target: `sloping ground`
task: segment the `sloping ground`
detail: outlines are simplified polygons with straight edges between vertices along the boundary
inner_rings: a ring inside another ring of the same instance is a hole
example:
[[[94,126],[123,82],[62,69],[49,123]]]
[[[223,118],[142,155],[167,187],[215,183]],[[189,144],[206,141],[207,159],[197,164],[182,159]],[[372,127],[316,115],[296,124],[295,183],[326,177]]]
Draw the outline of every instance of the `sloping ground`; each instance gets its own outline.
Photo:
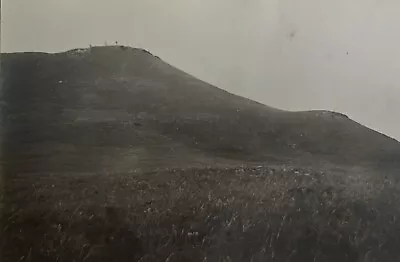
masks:
[[[241,97],[235,96],[201,81],[167,64],[145,51],[123,47],[97,47],[54,54],[34,53],[2,54],[2,65],[0,204],[0,260],[5,262],[24,261],[36,262],[183,261],[242,261],[303,262],[307,261],[332,262],[400,261],[400,194],[396,169],[400,151],[398,142],[364,127],[340,114],[326,111],[288,112],[272,108]]]
[[[42,168],[55,169],[51,166],[66,168],[74,163],[75,172],[80,167],[90,170],[99,165],[99,156],[105,167],[115,166],[114,157],[121,167],[125,165],[119,162],[121,153],[129,161],[144,163],[158,161],[158,165],[170,164],[177,166],[200,161],[203,165],[216,157],[239,161],[254,161],[258,162],[284,160],[313,161],[319,159],[344,164],[378,164],[386,168],[397,163],[400,158],[400,143],[360,125],[340,114],[322,111],[300,112],[288,112],[272,108],[226,92],[201,81],[169,65],[143,50],[121,47],[95,47],[90,49],[76,50],[56,54],[26,53],[2,55],[4,113],[7,117],[3,120],[6,127],[6,145],[9,156],[17,148],[13,143],[18,142],[18,153],[29,154],[35,163]],[[12,156],[12,162],[21,158]],[[89,165],[92,154],[93,165]],[[23,166],[27,166],[26,158]]]

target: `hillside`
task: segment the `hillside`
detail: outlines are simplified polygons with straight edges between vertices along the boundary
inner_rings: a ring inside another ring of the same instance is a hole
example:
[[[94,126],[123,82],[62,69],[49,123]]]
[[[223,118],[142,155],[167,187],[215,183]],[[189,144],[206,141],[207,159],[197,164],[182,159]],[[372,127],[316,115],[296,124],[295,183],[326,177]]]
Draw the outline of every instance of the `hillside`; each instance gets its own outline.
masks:
[[[118,46],[77,49],[55,54],[39,53],[1,54],[1,78],[0,225],[0,260],[6,262],[24,261],[35,262],[129,262],[133,261],[148,262],[218,262],[309,262],[343,262],[400,261],[400,184],[398,174],[400,159],[400,143],[367,128],[339,113],[324,111],[290,112],[273,108],[227,92],[204,82],[168,64],[144,50]]]
[[[365,127],[340,114],[322,111],[291,112],[275,109],[229,93],[201,81],[166,63],[144,50],[116,46],[112,47],[94,47],[90,49],[78,49],[56,54],[34,53],[2,54],[4,114],[8,116],[3,120],[7,131],[6,140],[7,152],[15,152],[13,143],[18,142],[18,154],[29,154],[35,165],[44,169],[65,168],[71,166],[75,169],[90,170],[101,165],[105,168],[118,166],[122,169],[134,161],[144,165],[149,162],[172,166],[198,164],[202,165],[213,164],[217,157],[219,163],[234,161],[270,162],[295,161],[299,163],[325,161],[342,164],[359,165],[373,165],[387,168],[398,163],[400,158],[400,143]],[[22,158],[9,155],[15,161]],[[28,164],[24,158],[24,167],[28,168]]]

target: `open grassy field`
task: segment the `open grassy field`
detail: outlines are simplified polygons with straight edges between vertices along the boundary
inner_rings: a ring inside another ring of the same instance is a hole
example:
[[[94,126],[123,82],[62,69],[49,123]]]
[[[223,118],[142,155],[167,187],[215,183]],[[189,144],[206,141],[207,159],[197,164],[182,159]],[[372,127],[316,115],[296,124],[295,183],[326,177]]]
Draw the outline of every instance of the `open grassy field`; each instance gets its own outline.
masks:
[[[333,261],[399,261],[398,246],[400,235],[398,184],[382,178],[374,179],[367,176],[363,170],[321,172],[285,167],[238,167],[234,168],[204,168],[166,169],[128,173],[80,174],[45,174],[16,177],[7,185],[6,198],[7,211],[3,216],[4,221],[2,235],[7,242],[3,243],[3,261]]]

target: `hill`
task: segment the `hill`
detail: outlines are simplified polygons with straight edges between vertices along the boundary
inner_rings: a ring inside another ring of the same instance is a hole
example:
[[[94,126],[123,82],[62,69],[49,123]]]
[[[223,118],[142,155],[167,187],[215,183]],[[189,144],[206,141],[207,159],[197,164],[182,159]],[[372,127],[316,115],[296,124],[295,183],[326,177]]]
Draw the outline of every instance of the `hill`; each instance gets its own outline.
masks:
[[[55,54],[41,53],[1,54],[2,86],[1,90],[0,241],[1,261],[59,262],[144,261],[251,261],[295,262],[314,261],[334,262],[377,261],[399,261],[400,232],[400,185],[397,174],[400,161],[400,144],[395,140],[367,128],[339,113],[324,111],[290,112],[274,108],[234,95],[204,82],[170,65],[144,50],[118,46],[77,49]]]
[[[398,163],[400,158],[400,143],[365,127],[338,113],[324,111],[292,112],[275,109],[223,91],[177,69],[144,50],[116,46],[112,47],[95,47],[88,49],[78,49],[56,54],[32,53],[2,54],[2,67],[4,78],[3,101],[7,104],[2,108],[8,117],[4,120],[10,137],[5,141],[19,141],[20,152],[30,153],[35,165],[49,169],[68,166],[90,170],[99,164],[98,159],[104,159],[102,168],[119,166],[122,170],[126,163],[118,155],[124,155],[124,159],[130,163],[134,161],[143,165],[148,162],[176,166],[200,163],[205,164],[218,162],[247,161],[257,162],[296,161],[300,163],[316,163],[320,161],[328,161],[337,164],[377,165],[387,168]],[[24,158],[24,167],[29,166]],[[21,158],[12,156],[13,161]],[[40,163],[42,158],[47,163]]]

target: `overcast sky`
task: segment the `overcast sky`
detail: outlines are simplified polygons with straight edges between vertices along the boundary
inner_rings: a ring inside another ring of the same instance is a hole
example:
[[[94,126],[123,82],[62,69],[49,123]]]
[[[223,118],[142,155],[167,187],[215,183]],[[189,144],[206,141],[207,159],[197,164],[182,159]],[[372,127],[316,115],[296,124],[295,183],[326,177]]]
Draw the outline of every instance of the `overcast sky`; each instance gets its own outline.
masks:
[[[349,115],[352,119],[400,140],[400,1],[394,0],[186,0],[3,0],[2,15],[2,52],[25,51],[42,51],[53,52],[92,45],[101,45],[117,41],[122,44],[145,48],[166,61],[206,81],[232,92],[278,108],[292,110],[325,109],[343,112]]]

